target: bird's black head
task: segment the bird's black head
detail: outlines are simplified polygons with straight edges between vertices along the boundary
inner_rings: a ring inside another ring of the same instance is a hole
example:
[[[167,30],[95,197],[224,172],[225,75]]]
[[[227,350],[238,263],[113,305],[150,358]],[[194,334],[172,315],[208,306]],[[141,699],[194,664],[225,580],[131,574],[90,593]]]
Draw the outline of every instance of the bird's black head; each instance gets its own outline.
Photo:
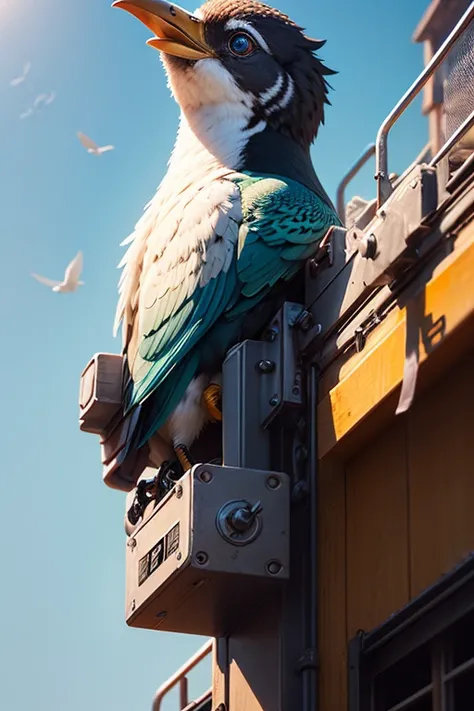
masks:
[[[311,39],[286,15],[256,0],[208,0],[194,15],[164,0],[117,0],[114,4],[133,13],[157,35],[147,43],[161,50],[172,90],[184,113],[212,104],[241,105],[249,109],[249,126],[266,125],[308,147],[317,135],[319,125],[324,122],[324,105],[329,102],[327,97],[329,86],[325,78],[334,72],[326,67],[315,54],[323,45],[324,41]]]

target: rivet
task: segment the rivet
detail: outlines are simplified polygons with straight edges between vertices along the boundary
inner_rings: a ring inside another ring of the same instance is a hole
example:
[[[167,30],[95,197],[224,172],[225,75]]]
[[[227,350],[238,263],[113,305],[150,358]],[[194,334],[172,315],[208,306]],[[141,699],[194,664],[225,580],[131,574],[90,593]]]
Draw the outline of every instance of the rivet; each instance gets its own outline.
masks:
[[[127,542],[127,546],[133,549],[135,546],[136,548],[137,543],[135,538],[130,538]]]
[[[267,477],[266,481],[266,485],[268,489],[274,490],[278,488],[279,488],[281,482],[280,481],[279,477],[275,475],[271,475]]]
[[[181,498],[181,497],[183,493],[183,489],[181,485],[177,485],[175,489],[176,493],[176,496],[178,499]]]
[[[162,619],[166,617],[167,615],[167,611],[163,611],[165,610],[158,612],[155,616]]]
[[[278,396],[276,395],[277,394],[273,395],[269,401],[269,404],[273,407],[275,407],[279,405],[280,404],[280,400]]]
[[[281,565],[280,561],[276,560],[272,560],[267,563],[266,568],[267,573],[271,575],[276,575],[281,572],[283,566]]]
[[[177,552],[176,557],[179,562],[182,558],[182,554],[181,552]]]
[[[136,608],[136,601],[133,599],[131,603],[131,611],[133,612]]]
[[[206,483],[206,484],[211,482],[213,478],[213,476],[211,472],[205,471],[203,471],[199,473],[198,478],[201,482]]]
[[[208,562],[209,558],[208,554],[204,551],[200,551],[196,553],[195,558],[196,562],[200,565],[204,565]]]
[[[176,16],[177,13],[175,8],[172,6],[170,6],[169,10],[171,15],[174,16]]]

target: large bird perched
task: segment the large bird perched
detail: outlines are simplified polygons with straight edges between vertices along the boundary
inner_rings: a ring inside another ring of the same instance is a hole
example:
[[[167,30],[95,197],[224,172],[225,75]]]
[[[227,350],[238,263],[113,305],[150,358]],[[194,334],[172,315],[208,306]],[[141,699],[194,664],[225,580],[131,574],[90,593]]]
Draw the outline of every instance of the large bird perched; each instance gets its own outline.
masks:
[[[147,43],[160,51],[171,91],[181,110],[179,130],[167,173],[132,235],[124,242],[131,244],[123,260],[116,328],[122,322],[126,368],[123,397],[124,407],[120,424],[123,449],[114,463],[114,476],[106,476],[109,485],[132,489],[137,475],[133,457],[147,444],[150,459],[157,467],[165,460],[179,460],[185,470],[192,464],[189,449],[207,422],[219,418],[219,371],[228,348],[244,338],[255,337],[276,310],[278,294],[286,288],[306,260],[318,250],[318,244],[331,225],[340,224],[332,204],[315,174],[309,150],[323,120],[328,88],[325,76],[333,73],[314,54],[325,42],[309,38],[285,14],[254,0],[208,0],[194,15],[164,0],[118,0],[113,4],[133,14],[156,35]]]

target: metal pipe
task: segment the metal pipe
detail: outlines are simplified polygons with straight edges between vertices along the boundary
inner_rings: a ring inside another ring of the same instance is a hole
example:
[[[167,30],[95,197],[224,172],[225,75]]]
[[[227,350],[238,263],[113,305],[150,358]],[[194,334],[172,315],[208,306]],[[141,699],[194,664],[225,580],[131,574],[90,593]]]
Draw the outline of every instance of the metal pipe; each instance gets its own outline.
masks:
[[[165,682],[159,688],[155,694],[152,706],[152,711],[160,711],[163,699],[169,692],[172,689],[201,661],[212,652],[214,644],[214,640],[210,639],[178,670]]]
[[[474,124],[474,109],[470,114],[451,136],[432,159],[429,165],[433,167],[434,166],[447,155],[454,146],[469,130]]]
[[[379,208],[389,196],[392,190],[388,176],[387,138],[390,129],[425,85],[445,58],[453,45],[465,30],[474,17],[474,0],[457,24],[422,72],[386,118],[379,129],[376,140],[376,173],[375,177],[377,181],[377,204]]]
[[[179,700],[180,706],[179,705],[180,711],[184,711],[189,704],[188,689],[188,680],[186,676],[182,676],[179,681],[179,694],[180,702]]]
[[[345,190],[347,186],[367,161],[375,152],[375,144],[371,142],[364,150],[364,151],[341,180],[337,188],[336,199],[337,212],[343,224],[345,224]]]
[[[307,587],[308,603],[307,658],[302,668],[303,684],[303,711],[317,711],[319,702],[318,681],[318,639],[319,633],[318,624],[318,474],[317,427],[317,397],[318,377],[316,365],[311,364],[309,371],[308,394],[308,406],[309,454],[308,458],[309,512],[308,580]]]
[[[212,699],[212,687],[209,689],[197,699],[189,703],[183,711],[193,711],[197,708],[202,704]]]

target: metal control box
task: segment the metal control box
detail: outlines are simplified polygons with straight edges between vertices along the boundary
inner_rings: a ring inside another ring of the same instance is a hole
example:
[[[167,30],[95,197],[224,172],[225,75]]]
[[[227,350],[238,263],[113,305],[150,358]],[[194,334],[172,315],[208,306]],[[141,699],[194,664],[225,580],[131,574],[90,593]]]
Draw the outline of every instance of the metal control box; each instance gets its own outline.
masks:
[[[280,473],[204,464],[193,467],[157,505],[152,514],[137,527],[127,542],[126,559],[126,620],[129,626],[219,637],[231,632],[248,607],[280,593],[281,583],[289,578],[289,534],[290,488],[288,475]]]

